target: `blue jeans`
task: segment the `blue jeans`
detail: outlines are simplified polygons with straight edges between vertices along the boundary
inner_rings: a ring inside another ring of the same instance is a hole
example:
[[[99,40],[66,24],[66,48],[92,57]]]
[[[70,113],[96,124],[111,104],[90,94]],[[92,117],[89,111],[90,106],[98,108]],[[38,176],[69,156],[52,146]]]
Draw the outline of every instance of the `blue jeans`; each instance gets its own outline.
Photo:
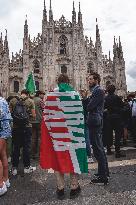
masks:
[[[87,125],[85,123],[85,131],[84,129],[85,134],[85,138],[86,146],[87,156],[90,157],[91,157],[91,153],[90,142],[89,133],[89,129]]]
[[[103,143],[102,140],[102,127],[98,126],[100,127],[89,127],[89,134],[91,137],[91,142],[93,150],[94,156],[96,159],[98,163],[98,173],[100,177],[105,178],[109,175],[109,171],[107,159],[104,149]]]
[[[24,167],[29,167],[30,165],[30,153],[31,143],[32,133],[32,129],[30,127],[27,127],[23,128],[14,128],[12,134],[12,143],[13,147],[12,158],[12,163],[13,167],[18,167],[19,162],[20,150],[21,146],[23,149],[23,161]]]

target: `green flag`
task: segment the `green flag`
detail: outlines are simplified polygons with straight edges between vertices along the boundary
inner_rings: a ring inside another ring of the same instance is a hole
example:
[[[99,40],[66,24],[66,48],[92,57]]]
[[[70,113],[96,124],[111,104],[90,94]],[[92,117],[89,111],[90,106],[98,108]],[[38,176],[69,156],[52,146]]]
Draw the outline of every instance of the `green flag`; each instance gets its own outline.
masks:
[[[34,77],[32,71],[29,75],[25,85],[26,90],[30,92],[32,94],[34,94],[36,91],[36,89]]]

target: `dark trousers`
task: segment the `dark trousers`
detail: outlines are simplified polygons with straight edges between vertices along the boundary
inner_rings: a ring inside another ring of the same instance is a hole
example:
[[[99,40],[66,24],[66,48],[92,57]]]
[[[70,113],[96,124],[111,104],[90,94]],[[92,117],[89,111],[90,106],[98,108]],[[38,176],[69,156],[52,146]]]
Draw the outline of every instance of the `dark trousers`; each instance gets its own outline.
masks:
[[[12,132],[12,140],[13,148],[12,159],[12,163],[13,167],[18,167],[19,162],[20,150],[21,146],[23,149],[23,161],[24,167],[29,167],[30,165],[30,151],[31,145],[32,129],[30,127],[26,127],[24,128],[14,128]]]
[[[89,131],[88,127],[85,123],[85,138],[86,146],[87,156],[90,157],[91,157],[91,149],[90,144]]]
[[[116,152],[120,152],[120,143],[123,131],[123,127],[121,123],[121,119],[120,117],[112,116],[112,115],[108,117],[107,120],[106,126],[107,128],[107,150],[109,150],[113,143],[113,130],[115,133],[115,150]]]
[[[89,127],[89,133],[91,137],[91,142],[93,150],[94,156],[96,159],[98,163],[98,173],[100,177],[105,178],[109,175],[109,171],[107,159],[104,149],[102,139],[102,127]]]
[[[32,155],[34,156],[38,153],[39,147],[39,143],[41,131],[41,124],[39,123],[33,123],[32,126]]]
[[[131,136],[134,142],[136,143],[136,116],[133,116],[131,120]]]

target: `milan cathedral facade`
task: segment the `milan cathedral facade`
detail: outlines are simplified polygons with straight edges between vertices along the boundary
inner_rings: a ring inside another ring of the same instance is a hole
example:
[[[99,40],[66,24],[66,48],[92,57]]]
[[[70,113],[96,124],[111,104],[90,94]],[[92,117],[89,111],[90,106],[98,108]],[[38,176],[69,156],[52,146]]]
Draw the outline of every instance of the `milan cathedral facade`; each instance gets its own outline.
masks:
[[[56,79],[60,73],[67,73],[73,86],[78,90],[87,88],[86,76],[92,71],[98,72],[101,76],[101,85],[105,88],[109,84],[115,84],[119,95],[125,96],[127,91],[125,71],[125,64],[120,37],[119,38],[118,43],[114,36],[113,53],[113,60],[110,56],[110,51],[108,57],[102,53],[102,47],[98,25],[96,20],[96,40],[94,44],[90,38],[84,36],[84,32],[82,19],[82,15],[79,2],[79,10],[76,14],[74,3],[73,2],[72,21],[67,21],[62,14],[61,18],[56,22],[53,17],[53,13],[50,0],[49,18],[47,18],[47,13],[46,6],[44,1],[43,17],[42,22],[42,34],[38,33],[37,37],[32,41],[29,34],[27,21],[25,19],[23,45],[23,49],[14,55],[13,52],[11,60],[9,57],[9,51],[7,35],[7,30],[4,40],[1,33],[0,42],[0,75],[1,91],[5,97],[12,93],[16,93],[21,91],[24,87],[28,74],[33,70],[37,89],[50,90],[56,86]]]

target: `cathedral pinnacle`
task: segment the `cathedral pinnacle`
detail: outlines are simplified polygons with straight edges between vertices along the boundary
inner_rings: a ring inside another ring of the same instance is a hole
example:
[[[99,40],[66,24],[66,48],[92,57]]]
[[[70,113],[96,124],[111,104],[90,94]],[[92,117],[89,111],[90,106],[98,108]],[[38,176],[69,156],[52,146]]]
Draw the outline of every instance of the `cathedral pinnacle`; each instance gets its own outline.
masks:
[[[96,19],[96,41],[100,41],[100,35],[99,31],[97,17]]]
[[[49,21],[50,23],[53,22],[53,17],[52,6],[51,2],[52,4],[51,0],[50,0],[50,4],[49,15]]]
[[[28,36],[28,29],[27,18],[27,14],[26,16],[24,28],[24,38],[27,38]]]
[[[72,23],[76,24],[76,14],[74,2],[73,0],[73,5],[72,18]]]
[[[74,0],[73,3],[73,12],[75,12]]]
[[[45,0],[44,0],[44,4],[43,17],[43,21],[47,22],[47,14],[46,7]]]
[[[3,49],[3,42],[2,38],[2,34],[1,32],[0,43],[0,53]]]
[[[0,41],[2,41],[2,31],[1,34]]]
[[[50,1],[50,10],[52,10],[51,1],[51,0]]]
[[[122,47],[120,37],[119,35],[119,47],[122,52]]]
[[[109,61],[111,61],[111,55],[109,50]]]
[[[7,37],[7,28],[6,30],[5,28],[6,32],[4,43],[4,49],[5,53],[9,54],[8,42]]]
[[[79,7],[78,18],[78,23],[81,27],[82,25],[82,17],[80,5],[80,1],[79,3]]]
[[[44,10],[46,10],[45,0],[44,1]]]

